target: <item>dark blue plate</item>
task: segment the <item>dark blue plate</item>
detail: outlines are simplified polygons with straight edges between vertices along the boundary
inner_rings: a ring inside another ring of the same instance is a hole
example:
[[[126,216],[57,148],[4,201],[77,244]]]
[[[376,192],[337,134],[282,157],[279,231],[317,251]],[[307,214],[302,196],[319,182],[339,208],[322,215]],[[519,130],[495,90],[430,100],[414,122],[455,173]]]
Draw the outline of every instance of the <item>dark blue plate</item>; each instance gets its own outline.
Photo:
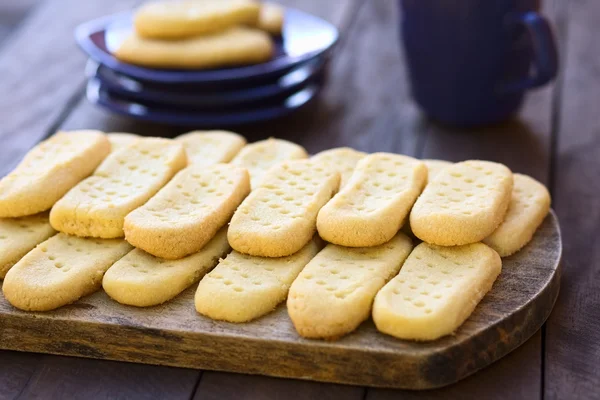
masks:
[[[282,76],[259,86],[241,87],[236,87],[228,89],[193,85],[153,84],[133,79],[115,72],[105,66],[89,61],[86,70],[87,77],[96,77],[107,90],[120,97],[125,97],[134,101],[147,102],[175,106],[208,108],[213,107],[236,107],[240,105],[270,100],[282,100],[318,79],[323,73],[325,61],[322,57],[305,63]]]
[[[246,108],[240,108],[235,111],[204,111],[200,110],[188,111],[175,108],[152,106],[126,100],[112,94],[96,79],[92,78],[88,83],[86,93],[88,100],[92,103],[98,105],[118,114],[129,116],[140,120],[180,126],[193,126],[197,128],[225,128],[276,119],[288,115],[306,105],[315,98],[321,89],[321,85],[317,83],[311,84],[278,103],[262,107]]]
[[[127,75],[138,80],[167,83],[202,83],[259,79],[283,74],[298,65],[328,53],[337,41],[340,34],[335,26],[324,20],[296,9],[287,8],[285,12],[285,21],[281,37],[274,37],[276,48],[275,55],[270,61],[255,65],[205,70],[172,70],[147,68],[121,62],[111,54],[133,29],[131,12],[113,15],[90,21],[77,27],[75,33],[76,39],[81,48],[93,59],[118,73]]]

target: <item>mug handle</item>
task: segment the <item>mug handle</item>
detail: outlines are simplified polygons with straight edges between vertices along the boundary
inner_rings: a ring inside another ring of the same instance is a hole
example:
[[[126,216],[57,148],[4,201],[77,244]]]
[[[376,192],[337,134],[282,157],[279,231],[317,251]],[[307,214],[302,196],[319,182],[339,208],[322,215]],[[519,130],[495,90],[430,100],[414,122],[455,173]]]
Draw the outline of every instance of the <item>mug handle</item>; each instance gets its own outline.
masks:
[[[517,24],[524,25],[527,29],[532,41],[533,53],[533,66],[535,71],[532,75],[515,82],[505,84],[502,89],[505,91],[521,91],[542,86],[546,84],[555,78],[558,72],[558,56],[556,42],[550,24],[547,19],[538,13],[533,11],[522,13],[514,13],[509,16],[507,22],[511,24]]]

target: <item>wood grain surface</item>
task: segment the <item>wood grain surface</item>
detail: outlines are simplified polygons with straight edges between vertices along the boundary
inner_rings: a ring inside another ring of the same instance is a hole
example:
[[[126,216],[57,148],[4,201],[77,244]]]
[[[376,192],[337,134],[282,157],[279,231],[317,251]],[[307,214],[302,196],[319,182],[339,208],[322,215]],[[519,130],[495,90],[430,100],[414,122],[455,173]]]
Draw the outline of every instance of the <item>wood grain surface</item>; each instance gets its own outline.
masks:
[[[545,399],[600,399],[600,303],[600,116],[598,104],[600,97],[600,44],[596,39],[600,33],[600,2],[593,0],[577,0],[570,3],[567,40],[564,44],[566,63],[564,73],[564,86],[561,101],[557,106],[556,144],[552,186],[556,208],[564,228],[566,264],[564,270],[563,288],[555,311],[546,326],[545,358]]]
[[[28,13],[40,0],[5,0],[0,3],[0,46],[2,46],[2,42],[22,23]]]
[[[242,129],[251,141],[269,135],[288,136],[315,151],[338,145],[347,145],[371,151],[380,149],[413,155],[457,160],[464,158],[491,158],[507,163],[512,169],[530,174],[551,186],[554,204],[563,226],[566,259],[563,286],[554,311],[546,326],[517,350],[477,374],[446,388],[421,392],[374,389],[293,380],[6,351],[0,351],[0,399],[27,398],[220,398],[284,399],[329,398],[359,399],[424,398],[557,398],[600,398],[600,370],[595,367],[600,356],[598,256],[595,243],[600,223],[596,207],[600,193],[596,178],[600,172],[599,142],[600,120],[596,104],[600,86],[600,52],[595,39],[599,29],[600,6],[596,0],[544,0],[545,12],[552,17],[562,48],[564,79],[555,86],[530,93],[518,121],[474,131],[452,130],[430,123],[419,114],[408,93],[402,55],[397,40],[398,16],[394,0],[352,2],[344,0],[298,2],[286,2],[329,19],[339,11],[344,17],[344,40],[332,62],[329,81],[321,100],[312,107],[283,121]],[[69,128],[92,127],[169,136],[182,132],[180,128],[145,124],[106,113],[82,101],[84,58],[72,40],[71,29],[78,22],[132,6],[116,0],[81,2],[70,0],[45,0],[20,23],[0,16],[0,25],[17,29],[0,44],[1,95],[0,100],[0,176],[6,173],[28,148],[62,124]],[[69,66],[58,73],[55,65]],[[48,40],[39,40],[40,31]]]
[[[17,31],[3,43],[0,59],[0,93],[4,93],[0,98],[0,117],[4,122],[0,132],[0,149],[2,149],[2,161],[0,165],[0,176],[4,175],[13,168],[26,151],[51,132],[56,129],[56,122],[62,114],[69,111],[74,97],[82,90],[84,81],[83,69],[86,59],[75,43],[73,37],[73,30],[79,24],[94,17],[131,8],[138,0],[106,0],[100,1],[61,0],[54,2],[44,2],[28,17],[27,24]],[[64,13],[58,10],[69,10]]]
[[[552,310],[559,289],[561,249],[560,231],[555,216],[551,213],[542,225],[529,245],[515,255],[503,260],[503,273],[469,319],[452,335],[432,342],[420,343],[399,340],[377,332],[371,321],[364,323],[353,333],[335,342],[315,341],[300,338],[295,331],[283,303],[271,314],[249,323],[237,324],[214,321],[197,314],[193,306],[194,286],[167,304],[142,309],[118,304],[101,291],[68,306],[46,313],[30,313],[17,310],[0,298],[0,347],[7,349],[183,367],[266,375],[359,385],[415,389],[436,388],[456,382],[502,357],[524,342],[539,329]]]

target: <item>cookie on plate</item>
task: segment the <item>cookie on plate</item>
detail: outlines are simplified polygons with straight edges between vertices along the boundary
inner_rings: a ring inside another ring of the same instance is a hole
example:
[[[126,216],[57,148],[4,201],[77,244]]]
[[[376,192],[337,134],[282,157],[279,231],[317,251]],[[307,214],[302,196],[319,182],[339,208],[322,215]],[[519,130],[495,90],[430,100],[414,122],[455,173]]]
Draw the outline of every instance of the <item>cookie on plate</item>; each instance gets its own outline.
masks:
[[[135,14],[134,19],[135,30],[141,36],[147,38],[172,40],[218,32],[234,26],[243,24],[256,25],[259,19],[261,6],[257,2],[250,0],[211,0],[193,1],[188,0],[184,1],[162,1],[150,2],[140,7]]]
[[[280,5],[272,3],[263,3],[260,8],[260,12],[257,23],[257,27],[262,30],[266,31],[274,35],[281,35],[283,29],[285,13],[285,9]]]
[[[226,67],[261,63],[270,60],[274,51],[274,44],[269,34],[255,28],[240,26],[236,26],[220,32],[173,41],[145,38],[133,33],[125,39],[117,49],[114,54],[118,59],[124,62],[153,68],[178,69],[202,69]]]

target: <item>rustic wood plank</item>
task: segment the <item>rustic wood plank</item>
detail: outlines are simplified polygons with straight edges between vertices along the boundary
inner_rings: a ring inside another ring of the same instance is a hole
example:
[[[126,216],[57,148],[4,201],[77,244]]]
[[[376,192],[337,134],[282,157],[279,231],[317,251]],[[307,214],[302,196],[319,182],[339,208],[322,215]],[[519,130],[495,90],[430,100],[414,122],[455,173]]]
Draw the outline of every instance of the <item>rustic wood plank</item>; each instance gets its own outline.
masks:
[[[3,41],[9,36],[12,31],[16,29],[21,22],[34,6],[38,5],[41,0],[4,0],[0,5],[0,47]]]
[[[126,117],[109,113],[103,109],[90,104],[82,94],[73,109],[60,126],[60,129],[70,130],[85,129],[97,129],[106,132],[129,132],[138,134],[144,136],[154,136],[173,137],[183,132],[184,129],[176,127],[137,121],[133,119]]]
[[[67,357],[47,356],[39,363],[28,384],[20,393],[20,397],[24,399],[69,399],[78,400],[122,398],[127,399],[188,399],[193,391],[198,373],[197,371],[178,368],[154,367],[138,364],[126,364],[117,362]]]
[[[598,96],[600,88],[600,44],[595,39],[600,33],[600,3],[594,0],[575,0],[570,2],[563,91],[560,106],[560,120],[558,126],[553,185],[554,205],[560,218],[564,235],[565,259],[569,262],[564,271],[563,287],[556,307],[546,326],[545,365],[545,399],[583,399],[600,398],[600,371],[597,364],[600,359],[600,285],[598,239],[600,232],[600,210],[598,206],[600,195],[600,117],[598,110]]]
[[[344,385],[324,384],[324,383],[256,376],[206,371],[203,375],[197,390],[194,400],[223,400],[227,399],[246,400],[278,399],[293,400],[334,400],[338,399],[351,400],[363,400],[365,389],[357,387]]]
[[[307,340],[299,337],[290,321],[284,303],[267,316],[245,324],[217,322],[197,314],[193,306],[194,286],[166,304],[144,309],[121,305],[109,299],[105,293],[98,292],[75,303],[47,313],[30,313],[16,310],[0,297],[0,346],[8,349],[186,367],[371,386],[419,389],[441,387],[467,376],[504,356],[536,332],[548,316],[558,293],[561,249],[559,229],[554,214],[549,214],[529,245],[513,256],[504,259],[504,271],[470,317],[454,334],[432,342],[420,343],[399,340],[377,332],[372,322],[368,321],[351,334],[335,342]]]
[[[514,172],[524,173],[548,185],[550,166],[551,131],[551,88],[546,88],[529,96],[520,119],[511,121],[498,125],[477,130],[463,131],[456,129],[443,128],[430,122],[428,130],[422,157],[445,159],[451,161],[460,161],[468,159],[482,159],[504,163]]]
[[[98,2],[84,2],[77,0],[46,1],[29,17],[25,25],[4,42],[0,56],[0,92],[5,93],[0,99],[0,118],[3,122],[0,127],[0,148],[2,152],[1,177],[13,168],[25,152],[46,135],[49,128],[62,113],[69,100],[81,89],[84,80],[83,71],[85,56],[77,48],[73,36],[73,30],[77,24],[94,17],[129,8],[138,0],[113,0]],[[68,12],[57,12],[57,10],[68,10]]]
[[[524,360],[523,355],[539,355],[541,333],[537,332],[534,336],[519,348],[494,364],[463,380],[453,385],[424,392],[391,390],[387,389],[370,389],[365,400],[389,400],[398,399],[407,400],[430,399],[484,399],[489,400],[500,399],[536,399],[532,395],[531,383],[540,384],[540,369],[526,368],[519,368]],[[519,375],[514,373],[515,368],[520,371]]]
[[[314,152],[337,146],[350,146],[367,152],[388,151],[406,154],[415,154],[420,131],[421,120],[410,98],[405,84],[406,72],[401,59],[400,46],[397,39],[398,17],[396,1],[390,0],[365,1],[351,30],[346,36],[346,43],[334,61],[328,76],[328,84],[319,102],[310,110],[273,125],[272,132],[288,132],[292,139],[304,145],[309,151]]]
[[[31,378],[39,362],[43,356],[39,354],[17,352],[11,351],[0,351],[0,400],[16,399],[21,394]]]

